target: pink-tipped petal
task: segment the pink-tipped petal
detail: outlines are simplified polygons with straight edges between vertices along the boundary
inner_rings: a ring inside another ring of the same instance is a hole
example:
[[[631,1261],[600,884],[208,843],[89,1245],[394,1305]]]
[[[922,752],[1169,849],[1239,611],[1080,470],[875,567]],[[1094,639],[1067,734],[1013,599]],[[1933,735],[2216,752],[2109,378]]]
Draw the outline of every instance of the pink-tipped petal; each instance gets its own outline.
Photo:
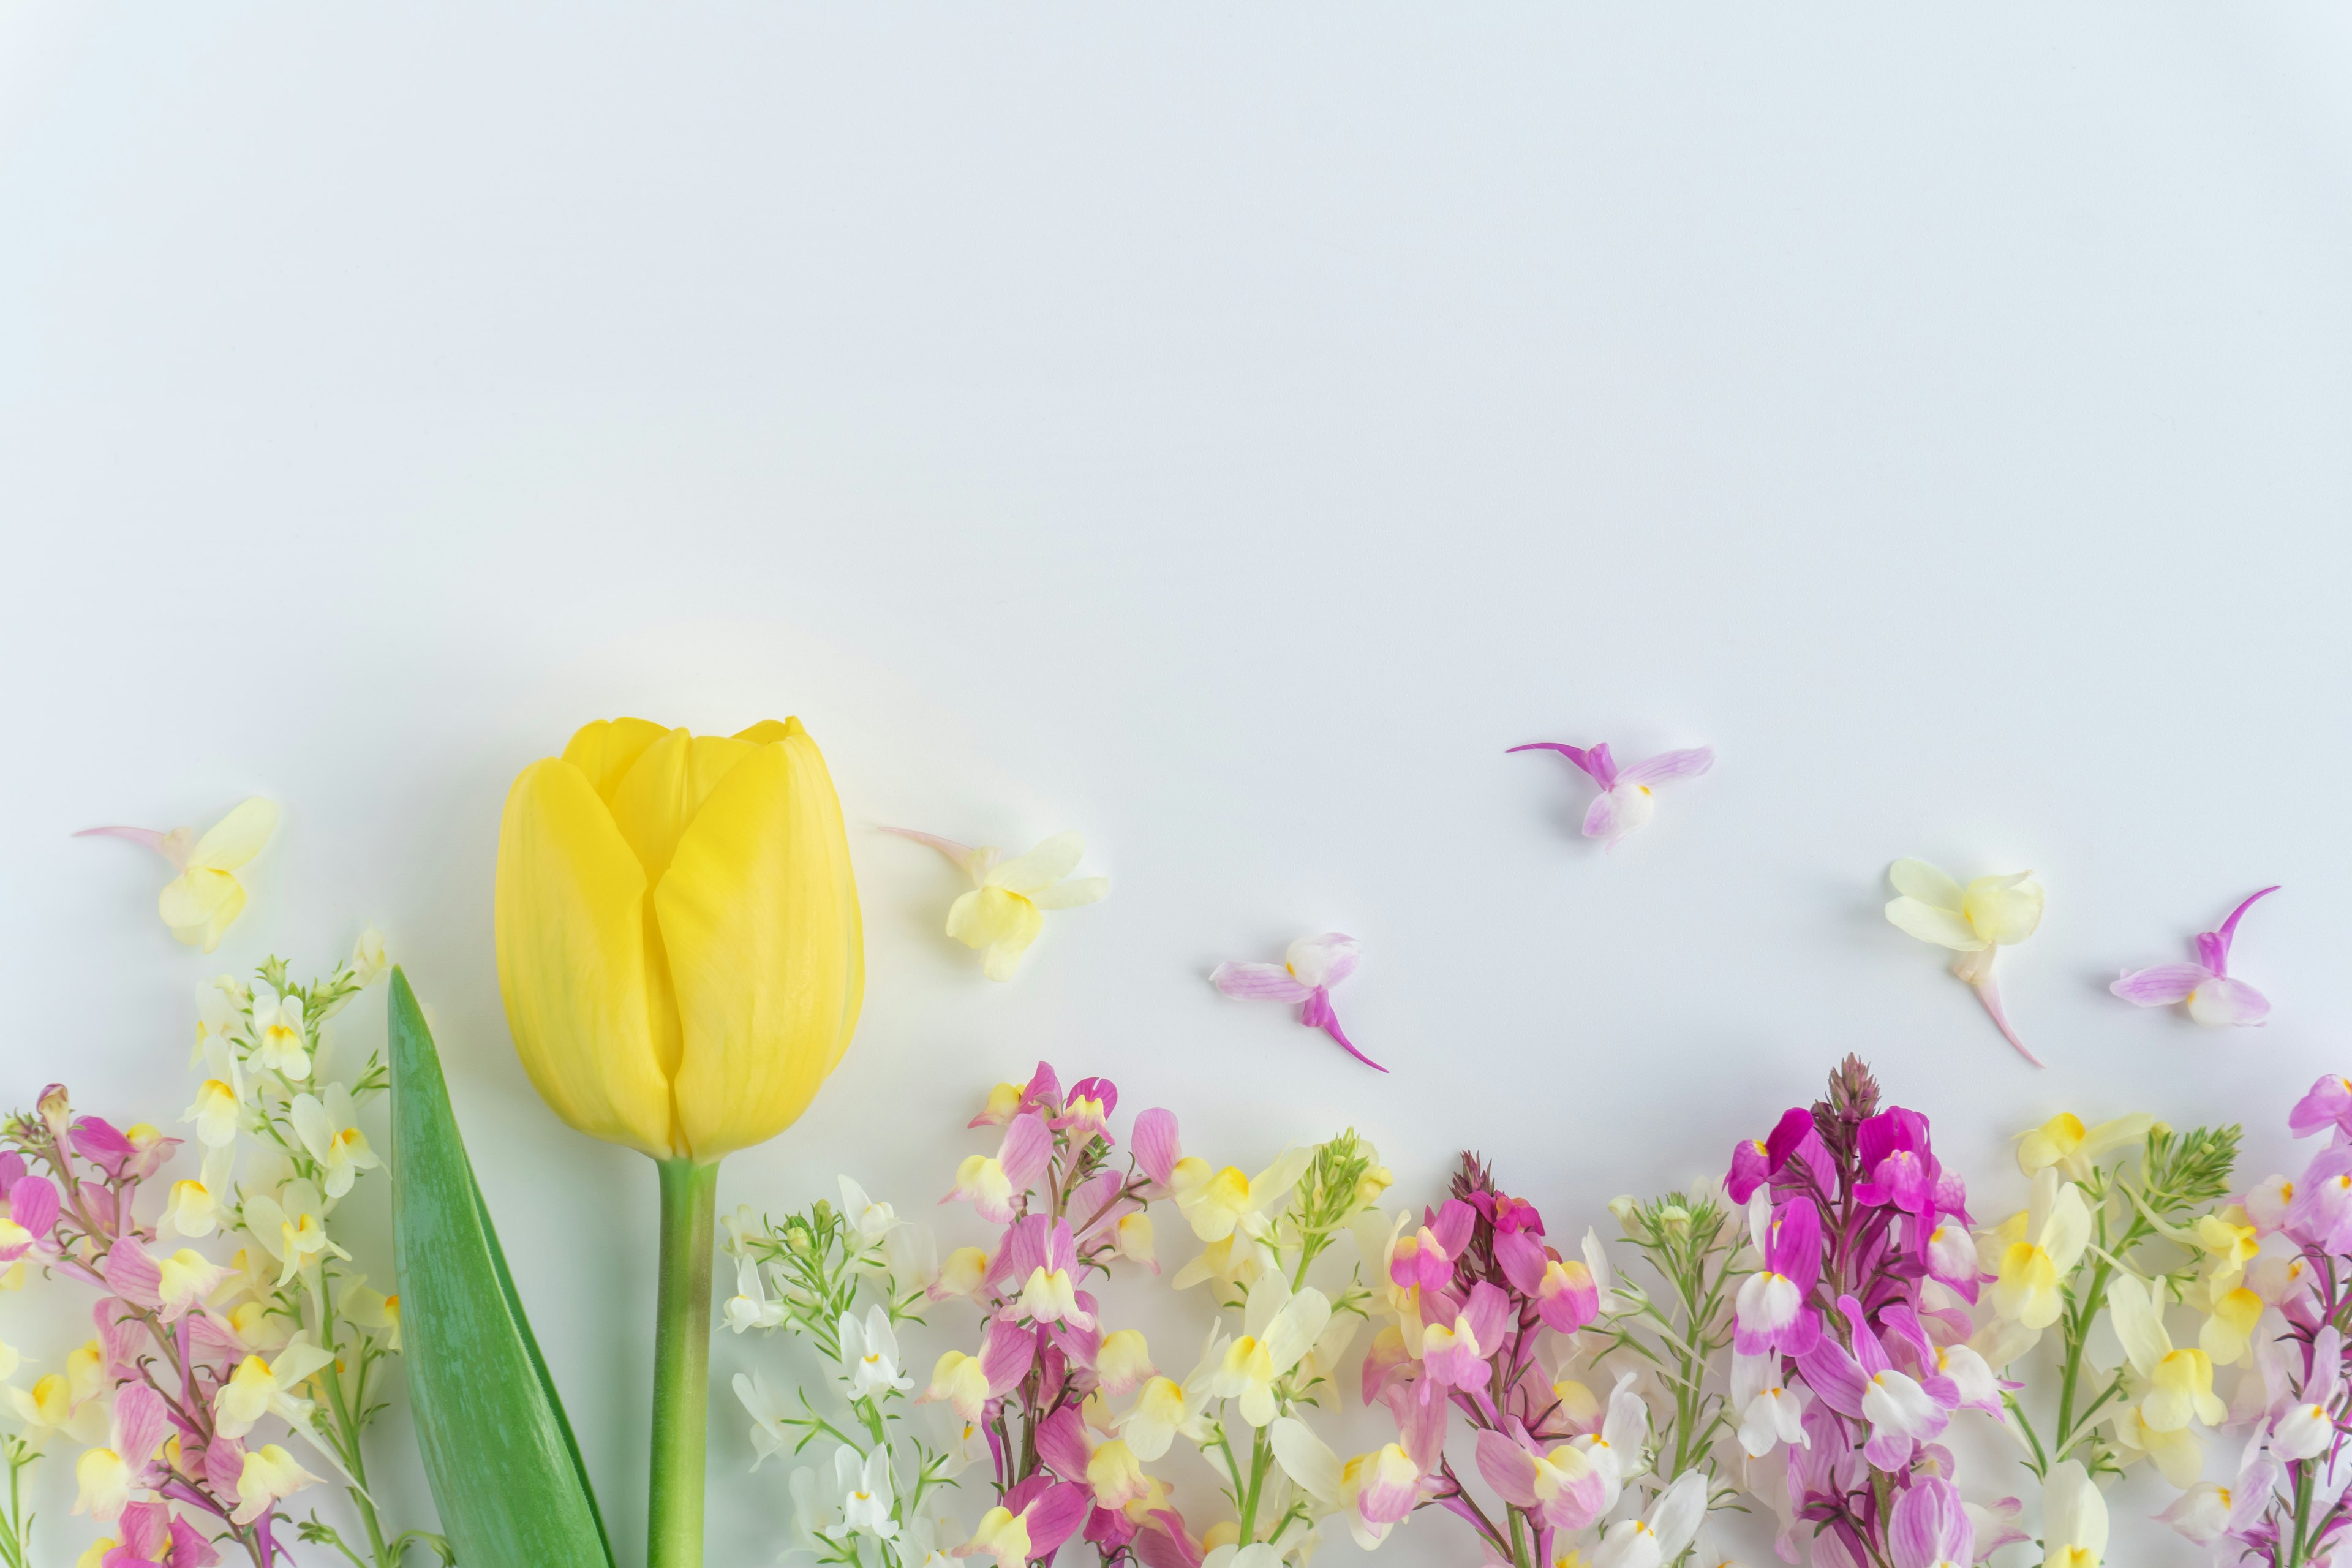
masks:
[[[163,831],[121,826],[105,826],[77,831],[72,837],[105,837],[133,843],[157,853],[177,870],[185,870],[194,840],[190,830],[184,827]]]
[[[2030,1064],[2039,1068],[2044,1066],[2025,1045],[2007,1018],[1999,993],[1997,983],[1989,968],[1981,977],[1971,982],[1986,1011],[2002,1035]]]
[[[2263,1024],[2272,1005],[2262,993],[2243,981],[2220,975],[2198,987],[2188,999],[2188,1011],[2192,1019],[2205,1025],[2245,1026]]]
[[[1711,748],[1701,747],[1664,752],[1625,767],[1618,775],[1619,783],[1650,784],[1703,774],[1710,769],[1714,759]]]
[[[1257,963],[1228,963],[1220,964],[1210,975],[1211,984],[1224,995],[1237,999],[1264,999],[1296,1003],[1306,999],[1315,988],[1300,981],[1284,965]]]
[[[2112,994],[2136,1005],[2146,1007],[2167,1005],[2181,1002],[2204,983],[2215,977],[2213,971],[2201,964],[2177,963],[2155,966],[2126,973],[2109,987]]]
[[[1549,750],[1560,753],[1589,775],[1598,779],[1600,775],[1592,760],[1591,753],[1583,749],[1562,743],[1551,742],[1536,742],[1507,749],[1507,754],[1534,750]]]
[[[1307,1025],[1320,1028],[1349,1055],[1365,1065],[1383,1073],[1389,1071],[1353,1045],[1342,1029],[1324,990],[1318,988],[1301,1006],[1301,1020]]]
[[[2272,893],[2280,890],[2280,884],[2264,888],[2251,895],[2238,905],[2212,935],[2218,938],[2223,963],[2214,966],[2218,970],[2226,970],[2226,961],[2239,921],[2255,902]]]
[[[971,847],[950,839],[920,831],[877,824],[884,832],[929,846],[968,872],[977,875],[974,860],[975,852]]]

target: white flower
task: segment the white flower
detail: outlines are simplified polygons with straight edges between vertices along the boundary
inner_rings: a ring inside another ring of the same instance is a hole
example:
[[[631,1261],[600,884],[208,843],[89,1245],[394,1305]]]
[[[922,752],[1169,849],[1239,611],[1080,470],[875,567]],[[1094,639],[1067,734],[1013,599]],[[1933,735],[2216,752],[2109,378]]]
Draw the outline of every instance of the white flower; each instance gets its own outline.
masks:
[[[1084,855],[1084,837],[1073,831],[1049,837],[1026,854],[1006,861],[993,846],[974,848],[932,835],[895,828],[887,830],[929,845],[967,871],[975,885],[950,907],[946,932],[969,946],[985,950],[983,972],[991,980],[1010,981],[1022,957],[1044,927],[1044,911],[1078,907],[1099,900],[1108,894],[1108,878],[1067,879]]]
[[[2044,1568],[2098,1568],[2107,1545],[2110,1518],[2103,1497],[2080,1463],[2070,1459],[2051,1468],[2044,1489]]]
[[[1644,1519],[1621,1521],[1608,1528],[1594,1560],[1594,1568],[1658,1568],[1661,1563],[1676,1557],[1690,1544],[1706,1509],[1707,1487],[1704,1474],[1687,1470],[1662,1493]]]
[[[845,1174],[838,1176],[844,1220],[857,1237],[859,1250],[871,1249],[882,1242],[891,1232],[908,1222],[898,1220],[891,1205],[873,1201],[859,1184]]]
[[[790,1450],[794,1442],[784,1418],[782,1405],[756,1374],[738,1373],[732,1379],[733,1391],[753,1422],[749,1435],[756,1455],[752,1469],[757,1470],[767,1458]],[[797,1478],[808,1471],[794,1471],[794,1497],[798,1499]]]
[[[887,1541],[896,1538],[898,1528],[894,1519],[893,1481],[887,1446],[877,1448],[859,1465],[854,1449],[845,1447],[835,1454],[836,1476],[844,1494],[844,1525],[854,1532]]]
[[[269,996],[266,993],[256,998],[252,1016],[254,1038],[249,1059],[263,1070],[275,1070],[289,1081],[299,1082],[307,1079],[310,1068],[309,1045],[301,1000],[296,996]]]
[[[875,1397],[888,1390],[904,1391],[912,1387],[912,1379],[900,1373],[898,1363],[898,1347],[887,1313],[881,1306],[871,1306],[862,1325],[852,1314],[843,1313],[837,1324],[842,1365],[852,1400]]]
[[[730,1330],[739,1334],[752,1329],[770,1330],[782,1323],[785,1314],[782,1304],[770,1300],[765,1291],[763,1278],[758,1262],[747,1255],[738,1259],[738,1292],[725,1302],[722,1311]]]
[[[383,933],[371,923],[358,939],[347,965],[353,985],[362,989],[373,984],[385,973],[389,966]]]
[[[348,1089],[339,1082],[326,1086],[324,1100],[306,1091],[295,1097],[289,1108],[289,1119],[302,1144],[324,1170],[323,1191],[328,1199],[340,1198],[350,1191],[360,1170],[375,1168],[382,1163],[373,1152],[364,1133],[356,1126],[356,1111]]]

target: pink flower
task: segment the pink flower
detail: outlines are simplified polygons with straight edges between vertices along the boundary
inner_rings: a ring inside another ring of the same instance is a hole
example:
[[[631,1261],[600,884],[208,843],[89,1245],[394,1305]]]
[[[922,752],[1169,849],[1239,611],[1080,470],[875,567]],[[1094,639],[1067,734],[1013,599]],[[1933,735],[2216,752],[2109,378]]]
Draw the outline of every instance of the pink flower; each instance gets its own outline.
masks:
[[[1556,742],[1537,742],[1507,749],[1509,752],[1543,749],[1559,752],[1593,780],[1601,791],[1590,808],[1582,825],[1583,837],[1604,839],[1611,845],[1648,822],[1654,811],[1654,784],[1706,773],[1711,767],[1714,756],[1710,748],[1669,751],[1621,769],[1612,758],[1608,743],[1597,743],[1588,750]]]
[[[8,1216],[0,1223],[0,1264],[13,1263],[41,1244],[47,1242],[58,1216],[60,1199],[56,1186],[45,1177],[21,1174],[8,1186],[5,1203]]]
[[[1087,1078],[1072,1086],[1061,1114],[1053,1118],[1048,1124],[1055,1131],[1075,1131],[1072,1147],[1083,1147],[1089,1135],[1099,1136],[1107,1144],[1114,1142],[1107,1119],[1117,1105],[1118,1093],[1115,1085],[1108,1079]]]
[[[1895,1370],[1853,1296],[1840,1298],[1839,1309],[1853,1326],[1853,1348],[1852,1352],[1825,1331],[1811,1349],[1798,1357],[1799,1370],[1821,1402],[1845,1417],[1868,1421],[1871,1430],[1863,1452],[1873,1468],[1896,1473],[1907,1467],[1916,1445],[1943,1432],[1958,1393],[1940,1373],[1923,1381]]]
[[[1808,1197],[1790,1197],[1773,1210],[1765,1228],[1763,1267],[1742,1282],[1735,1302],[1735,1352],[1741,1355],[1758,1355],[1772,1351],[1797,1355],[1811,1348],[1821,1333],[1818,1313],[1805,1303],[1819,1277],[1822,1256],[1822,1230],[1818,1210]]]
[[[1158,1191],[1155,1195],[1165,1195],[1171,1187],[1173,1171],[1181,1152],[1178,1124],[1173,1112],[1155,1107],[1139,1114],[1130,1133],[1132,1154]]]
[[[969,1155],[960,1166],[954,1188],[940,1202],[971,1201],[978,1216],[992,1224],[1007,1224],[1014,1217],[1013,1197],[1026,1194],[1050,1164],[1054,1147],[1054,1136],[1042,1113],[1032,1109],[1015,1116],[1009,1123],[997,1156]]]
[[[1220,964],[1209,978],[1223,994],[1238,999],[1266,999],[1299,1004],[1301,1024],[1321,1029],[1351,1056],[1380,1072],[1388,1070],[1356,1047],[1344,1033],[1330,1004],[1328,990],[1351,975],[1360,960],[1354,938],[1335,931],[1293,942],[1282,964],[1230,962]]]
[[[1526,1438],[1522,1427],[1514,1436],[1490,1428],[1478,1432],[1475,1454],[1479,1472],[1509,1505],[1534,1511],[1549,1529],[1571,1531],[1582,1529],[1597,1518],[1608,1502],[1606,1478],[1580,1449],[1565,1444],[1545,1452]]]
[[[1489,1378],[1486,1360],[1501,1348],[1510,1319],[1507,1297],[1491,1283],[1479,1281],[1449,1322],[1433,1321],[1424,1329],[1422,1360],[1428,1382],[1467,1391],[1483,1390]]]
[[[1077,1263],[1073,1236],[1068,1222],[1036,1214],[1015,1222],[1006,1238],[1006,1256],[1010,1279],[1020,1282],[1019,1308],[1023,1314],[1040,1323],[1066,1323],[1077,1330],[1092,1329],[1095,1316],[1081,1301],[1074,1279]]]
[[[1546,1325],[1560,1332],[1573,1332],[1595,1320],[1599,1310],[1599,1288],[1588,1266],[1582,1260],[1565,1260],[1536,1238],[1538,1233],[1498,1230],[1495,1243],[1496,1258],[1515,1289],[1533,1301]]]
[[[2228,963],[2235,930],[2241,918],[2257,900],[2280,889],[2274,884],[2246,898],[2215,931],[2200,933],[2195,940],[2199,962],[2163,964],[2128,973],[2109,987],[2114,994],[2138,1006],[2158,1006],[2185,1002],[2189,1016],[2200,1024],[2252,1026],[2264,1022],[2272,1004],[2252,985],[2229,975]]]
[[[1085,1523],[1094,1505],[1087,1489],[1057,1480],[1041,1473],[1019,1482],[1005,1494],[1002,1504],[986,1511],[970,1540],[954,1550],[955,1556],[992,1555],[1000,1568],[1022,1568],[1034,1560],[1048,1560]]]
[[[1433,1291],[1444,1288],[1454,1277],[1455,1264],[1471,1239],[1477,1216],[1470,1205],[1459,1199],[1449,1199],[1435,1212],[1424,1210],[1424,1223],[1413,1236],[1399,1237],[1391,1254],[1390,1268],[1391,1282],[1400,1288]]]
[[[1893,1510],[1889,1537],[1895,1568],[1962,1568],[1975,1562],[1975,1531],[1958,1491],[1949,1481],[1937,1477],[1916,1477],[1899,1497]]]
[[[2289,1127],[2297,1139],[2332,1125],[2338,1130],[2338,1142],[2352,1139],[2352,1079],[2337,1075],[2326,1075],[2318,1079],[2291,1111]]]

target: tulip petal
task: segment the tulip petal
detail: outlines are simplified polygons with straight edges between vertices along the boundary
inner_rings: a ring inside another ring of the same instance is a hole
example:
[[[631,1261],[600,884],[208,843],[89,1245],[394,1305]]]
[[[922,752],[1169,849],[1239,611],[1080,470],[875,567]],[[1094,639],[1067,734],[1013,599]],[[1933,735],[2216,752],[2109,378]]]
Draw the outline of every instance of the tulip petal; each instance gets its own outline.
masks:
[[[1026,854],[998,865],[987,874],[986,885],[1025,895],[1035,893],[1066,878],[1083,857],[1086,844],[1082,833],[1067,831],[1049,837]]]
[[[496,883],[496,946],[501,992],[519,1056],[537,1089],[562,1119],[582,1131],[665,1159],[674,1155],[670,1090],[655,1026],[645,871],[584,772],[561,759],[545,759],[522,772],[509,795],[500,832]]]
[[[1989,945],[1956,910],[1943,908],[1908,895],[1890,900],[1884,908],[1887,920],[1900,930],[1920,940],[1958,951],[1978,951]]]
[[[233,870],[250,860],[265,847],[280,818],[277,802],[257,795],[243,801],[200,837],[188,857],[188,867],[219,870]]]
[[[842,813],[822,755],[795,721],[786,721],[787,740],[757,747],[735,741],[750,753],[720,779],[683,836],[653,899],[668,953],[681,1029],[681,1058],[676,1079],[677,1116],[686,1148],[698,1160],[711,1160],[772,1137],[802,1114],[845,1048],[863,999],[862,933]]]
[[[1919,859],[1906,858],[1895,861],[1889,868],[1889,879],[1898,892],[1929,906],[1958,914],[1964,900],[1964,891],[1957,880],[1936,866]]]
[[[2200,963],[2177,963],[2158,965],[2126,973],[2109,987],[2112,994],[2142,1007],[2167,1005],[2183,1001],[2202,984],[2214,977],[2211,971]]]
[[[667,727],[635,717],[594,721],[581,727],[566,744],[561,758],[582,770],[600,797],[609,804],[620,784],[647,748],[668,732]]]
[[[1028,895],[1038,909],[1055,910],[1080,907],[1099,901],[1106,897],[1110,889],[1109,879],[1099,877],[1067,879]]]
[[[612,815],[654,884],[660,884],[680,841],[727,773],[759,750],[749,742],[726,737],[696,736],[682,729],[671,731],[649,746],[615,787],[610,800]]]

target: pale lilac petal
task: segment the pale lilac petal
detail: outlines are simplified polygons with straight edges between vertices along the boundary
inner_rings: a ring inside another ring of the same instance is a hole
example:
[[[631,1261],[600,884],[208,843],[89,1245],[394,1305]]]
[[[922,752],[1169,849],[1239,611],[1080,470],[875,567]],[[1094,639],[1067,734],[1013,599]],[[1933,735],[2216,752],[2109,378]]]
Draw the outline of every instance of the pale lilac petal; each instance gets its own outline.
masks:
[[[2137,1006],[2166,1006],[2184,1000],[2203,983],[2215,977],[2212,971],[2201,964],[2179,963],[2158,965],[2128,973],[2109,986],[2112,994]]]
[[[1592,803],[1583,822],[1581,829],[1583,837],[1614,841],[1639,826],[1638,822],[1627,820],[1633,814],[1625,809],[1626,803],[1612,792],[1603,791]]]
[[[134,1476],[143,1476],[156,1451],[164,1439],[169,1419],[162,1396],[145,1384],[126,1384],[116,1395],[112,1424],[117,1453],[132,1467]]]
[[[2200,1024],[2239,1026],[2261,1025],[2267,1016],[2271,1005],[2263,994],[2243,981],[2223,976],[2215,978],[2198,987],[2189,999],[2188,1013]]]
[[[1360,960],[1356,940],[1344,933],[1329,932],[1293,942],[1286,955],[1287,969],[1295,977],[1311,988],[1334,986],[1350,976]]]
[[[1050,1560],[1058,1547],[1077,1531],[1093,1510],[1092,1492],[1084,1487],[1064,1483],[1051,1487],[1027,1509],[1027,1528],[1034,1557]]]
[[[1003,1318],[992,1320],[987,1327],[980,1358],[991,1394],[999,1395],[1019,1384],[1026,1375],[1036,1353],[1037,1333]]]
[[[1588,760],[1592,775],[1604,790],[1614,788],[1620,778],[1618,767],[1613,759],[1608,743],[1601,742],[1589,749]]]
[[[1486,1428],[1478,1433],[1475,1454],[1479,1472],[1498,1495],[1514,1507],[1531,1508],[1538,1501],[1534,1489],[1538,1470],[1534,1456],[1500,1432]]]
[[[1055,1415],[1038,1424],[1034,1430],[1034,1446],[1039,1458],[1065,1480],[1084,1481],[1091,1455],[1083,1431],[1084,1424],[1077,1405],[1065,1405]]]
[[[1843,1415],[1859,1419],[1868,1382],[1854,1356],[1826,1332],[1811,1350],[1798,1357],[1798,1370],[1809,1388],[1831,1409]]]
[[[1664,752],[1628,766],[1620,772],[1618,778],[1622,784],[1650,784],[1703,774],[1710,769],[1714,759],[1711,748],[1701,747]]]
[[[1054,1137],[1042,1114],[1033,1111],[1015,1118],[1008,1127],[997,1158],[1016,1194],[1026,1191],[1043,1175],[1051,1159]]]
[[[1171,1111],[1154,1107],[1138,1114],[1130,1136],[1130,1144],[1139,1163],[1154,1183],[1164,1188],[1171,1183],[1173,1167],[1181,1154],[1177,1119]]]
[[[1213,986],[1225,995],[1239,999],[1266,999],[1295,1003],[1306,1000],[1315,989],[1291,973],[1284,965],[1257,963],[1228,963],[1219,965],[1209,976]]]
[[[1537,749],[1550,750],[1560,753],[1590,776],[1599,779],[1599,773],[1589,752],[1580,748],[1556,742],[1537,742],[1507,749],[1507,754]]]

